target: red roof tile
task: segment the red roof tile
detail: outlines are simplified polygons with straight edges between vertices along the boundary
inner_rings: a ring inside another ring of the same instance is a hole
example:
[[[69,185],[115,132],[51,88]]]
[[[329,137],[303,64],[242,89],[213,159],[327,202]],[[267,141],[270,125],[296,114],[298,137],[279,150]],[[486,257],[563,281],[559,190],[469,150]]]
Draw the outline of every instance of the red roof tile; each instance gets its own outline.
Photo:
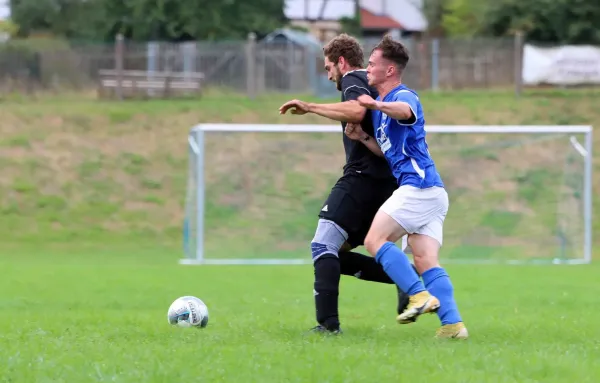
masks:
[[[367,29],[404,29],[402,25],[393,19],[387,16],[383,15],[377,15],[361,7],[360,14],[361,20],[361,24],[362,28]]]

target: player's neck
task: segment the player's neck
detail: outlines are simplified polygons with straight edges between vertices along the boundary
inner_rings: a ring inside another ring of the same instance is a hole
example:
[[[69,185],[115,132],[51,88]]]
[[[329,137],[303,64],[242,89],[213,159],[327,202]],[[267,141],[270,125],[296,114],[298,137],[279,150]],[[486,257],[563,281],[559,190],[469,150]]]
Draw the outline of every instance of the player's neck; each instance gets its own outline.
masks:
[[[395,88],[402,84],[402,83],[401,79],[396,79],[380,84],[377,88],[377,90],[380,96],[381,100],[382,100]]]

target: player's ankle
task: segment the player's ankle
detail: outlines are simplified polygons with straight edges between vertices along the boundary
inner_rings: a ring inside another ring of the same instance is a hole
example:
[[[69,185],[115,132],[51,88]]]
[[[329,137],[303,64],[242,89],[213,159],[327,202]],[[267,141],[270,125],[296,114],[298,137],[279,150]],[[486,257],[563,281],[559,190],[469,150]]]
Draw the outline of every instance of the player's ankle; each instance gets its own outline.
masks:
[[[340,323],[338,318],[329,318],[321,323],[319,324],[329,331],[338,331],[340,328]]]

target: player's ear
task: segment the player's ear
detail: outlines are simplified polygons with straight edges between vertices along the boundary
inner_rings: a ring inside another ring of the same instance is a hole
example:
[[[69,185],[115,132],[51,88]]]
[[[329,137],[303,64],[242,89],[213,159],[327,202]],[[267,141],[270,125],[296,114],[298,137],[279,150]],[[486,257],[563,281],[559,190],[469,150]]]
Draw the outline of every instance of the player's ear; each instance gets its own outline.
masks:
[[[338,66],[340,67],[344,67],[346,61],[344,57],[340,56],[338,60]]]
[[[395,75],[396,69],[394,65],[389,65],[387,69],[386,75],[390,77]]]

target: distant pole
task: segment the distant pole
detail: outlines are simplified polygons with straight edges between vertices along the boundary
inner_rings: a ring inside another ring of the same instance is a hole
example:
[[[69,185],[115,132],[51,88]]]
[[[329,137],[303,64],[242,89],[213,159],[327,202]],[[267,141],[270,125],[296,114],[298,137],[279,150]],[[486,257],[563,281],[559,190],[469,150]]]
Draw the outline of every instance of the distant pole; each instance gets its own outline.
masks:
[[[439,89],[439,38],[435,38],[431,40],[431,89],[437,92]]]
[[[256,67],[256,34],[252,32],[248,34],[248,38],[246,48],[246,77],[247,93],[250,98],[253,99],[256,97],[257,89],[257,83],[256,78],[257,74]]]
[[[521,96],[522,92],[523,82],[522,76],[523,60],[523,51],[524,37],[523,32],[519,31],[515,34],[514,45],[514,66],[515,88],[515,95],[517,98]]]
[[[116,90],[117,94],[117,99],[122,100],[123,98],[122,85],[124,65],[124,39],[123,35],[119,33],[116,37],[115,52],[115,69],[117,72],[117,86]]]

